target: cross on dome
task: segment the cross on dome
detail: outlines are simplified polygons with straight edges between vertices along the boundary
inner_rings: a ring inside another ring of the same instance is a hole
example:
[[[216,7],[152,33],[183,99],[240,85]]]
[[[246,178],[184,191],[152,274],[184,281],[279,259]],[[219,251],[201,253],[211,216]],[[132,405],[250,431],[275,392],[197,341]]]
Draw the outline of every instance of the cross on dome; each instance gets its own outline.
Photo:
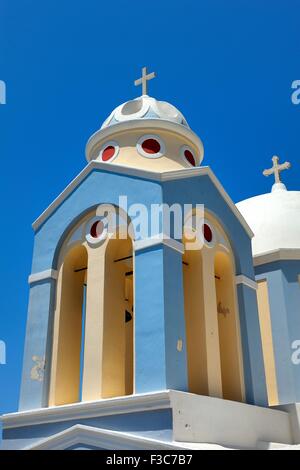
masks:
[[[279,164],[279,157],[277,156],[273,156],[272,158],[273,164],[272,168],[263,170],[263,175],[265,176],[269,176],[273,174],[274,174],[275,180],[275,184],[273,187],[272,190],[278,188],[275,185],[280,185],[281,185],[283,190],[285,187],[281,180],[280,175],[281,172],[290,168],[291,167],[291,163],[289,162],[285,162],[281,164]]]
[[[142,95],[147,95],[148,87],[148,81],[156,77],[156,76],[155,72],[154,72],[147,74],[147,67],[143,67],[142,70],[142,77],[136,80],[135,79],[134,85],[137,86],[142,85]]]

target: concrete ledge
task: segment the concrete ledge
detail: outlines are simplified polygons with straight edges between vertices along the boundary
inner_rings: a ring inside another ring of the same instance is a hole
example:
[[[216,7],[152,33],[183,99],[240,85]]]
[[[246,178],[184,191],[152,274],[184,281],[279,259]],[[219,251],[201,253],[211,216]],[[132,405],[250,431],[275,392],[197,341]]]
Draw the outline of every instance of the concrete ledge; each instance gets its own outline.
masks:
[[[57,280],[57,278],[58,274],[56,270],[52,269],[49,269],[44,271],[32,274],[28,277],[28,283],[31,284],[42,281],[43,280],[52,279]]]
[[[24,411],[3,415],[1,418],[3,429],[15,428],[19,427],[72,420],[111,415],[144,411],[171,408],[169,391],[158,392],[113,398],[90,402],[84,402],[39,409]]]
[[[273,408],[276,409],[281,410],[289,413],[292,431],[294,440],[294,444],[300,444],[300,403],[292,403],[290,404],[280,405]]]
[[[297,442],[296,437],[297,426],[292,427],[290,414],[286,411],[260,407],[232,401],[170,390],[150,393],[74,404],[9,414],[2,416],[3,430],[40,424],[53,423],[64,421],[71,421],[87,418],[164,409],[171,409],[173,417],[173,439],[165,444],[173,446],[191,448],[201,448],[213,445],[234,449],[254,449],[263,446],[267,448],[272,443],[291,445]],[[96,436],[100,433],[104,439],[106,433],[102,430],[86,430],[89,436]],[[70,429],[64,431],[65,436],[72,436],[73,431],[80,434],[82,429],[77,428],[71,432]],[[123,431],[116,429],[111,431],[119,433]],[[129,442],[124,441],[124,445],[130,445]],[[140,441],[143,447],[147,443]],[[55,433],[49,439],[55,438]],[[26,432],[30,433],[30,428]]]
[[[246,449],[255,449],[260,441],[275,442],[286,444],[293,444],[293,439],[289,414],[285,412],[221,399],[179,392],[170,391],[171,405],[173,412],[173,426],[174,432],[173,437],[174,441],[216,443],[226,447]]]

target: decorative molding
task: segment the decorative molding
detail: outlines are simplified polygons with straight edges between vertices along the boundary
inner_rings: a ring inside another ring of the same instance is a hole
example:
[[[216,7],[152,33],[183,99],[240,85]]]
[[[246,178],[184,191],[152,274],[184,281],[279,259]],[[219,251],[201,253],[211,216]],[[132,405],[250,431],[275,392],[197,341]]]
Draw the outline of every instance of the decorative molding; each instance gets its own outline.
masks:
[[[258,288],[257,283],[256,281],[251,279],[244,275],[237,275],[235,278],[236,284],[243,284],[252,289],[257,290]]]
[[[177,251],[182,254],[184,253],[184,247],[183,243],[169,237],[163,234],[159,234],[159,235],[145,239],[136,241],[134,243],[134,249],[135,251],[139,251],[156,245],[163,244]]]
[[[5,429],[64,421],[119,414],[132,413],[145,411],[171,408],[171,400],[169,390],[150,393],[106,399],[90,402],[83,402],[46,408],[37,409],[7,414],[2,415],[1,419],[4,430]]]
[[[285,249],[272,250],[272,251],[261,254],[255,255],[254,258],[254,266],[258,266],[269,263],[278,261],[291,260],[300,260],[300,249],[295,248],[287,249],[283,248]]]
[[[32,274],[28,277],[28,283],[31,284],[44,280],[51,279],[57,280],[58,273],[56,270],[52,269],[49,269],[44,271]]]
[[[73,426],[68,429],[46,438],[28,446],[23,450],[64,450],[76,445],[82,444],[108,450],[130,450],[134,449],[141,450],[186,449],[184,445],[159,440],[130,434],[129,433],[114,431],[78,424]]]
[[[101,129],[95,132],[89,139],[87,143],[85,152],[87,161],[91,161],[91,156],[96,146],[97,146],[107,139],[115,138],[115,135],[119,133],[123,133],[135,130],[146,130],[147,134],[164,130],[168,132],[182,136],[186,140],[195,146],[199,154],[200,161],[202,161],[204,153],[203,143],[199,137],[189,128],[177,123],[158,118],[148,118],[146,119],[131,119],[129,124],[128,119],[124,122],[120,122],[110,126]]]
[[[109,164],[94,160],[92,160],[65,189],[32,224],[33,229],[36,231],[57,208],[94,169],[112,173],[123,174],[134,177],[151,180],[159,182],[163,182],[201,176],[208,176],[234,214],[251,239],[254,235],[252,231],[242,215],[210,168],[206,166],[204,167],[189,168],[161,173],[132,168],[123,165]]]

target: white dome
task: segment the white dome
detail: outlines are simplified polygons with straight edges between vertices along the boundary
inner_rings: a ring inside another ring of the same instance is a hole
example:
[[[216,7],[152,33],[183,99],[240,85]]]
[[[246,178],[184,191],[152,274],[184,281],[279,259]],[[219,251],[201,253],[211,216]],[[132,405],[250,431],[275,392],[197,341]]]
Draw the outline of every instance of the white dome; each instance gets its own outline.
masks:
[[[252,243],[253,256],[259,255],[279,249],[300,249],[300,191],[287,191],[285,185],[281,183],[273,184],[272,192],[247,199],[238,203],[237,207],[254,233],[254,237]]]
[[[157,100],[147,95],[142,96],[126,102],[117,107],[103,123],[101,129],[106,128],[121,122],[139,119],[160,119],[173,122],[189,128],[187,122],[181,112],[174,106],[166,102]]]

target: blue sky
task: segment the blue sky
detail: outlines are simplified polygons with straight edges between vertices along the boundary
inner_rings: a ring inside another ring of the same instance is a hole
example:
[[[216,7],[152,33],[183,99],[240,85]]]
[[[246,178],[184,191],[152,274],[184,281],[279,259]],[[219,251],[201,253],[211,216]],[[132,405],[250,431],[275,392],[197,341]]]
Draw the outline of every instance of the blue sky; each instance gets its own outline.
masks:
[[[299,137],[300,107],[291,102],[291,83],[300,78],[299,0],[154,0],[147,2],[132,0],[112,0],[108,2],[93,0],[0,0],[0,79],[5,81],[7,88],[7,105],[0,105],[1,205],[1,247],[0,339],[7,344],[7,365],[0,365],[0,413],[17,409],[28,297],[27,278],[31,268],[33,235],[31,223],[65,187],[85,165],[84,150],[87,139],[98,128],[114,107],[139,94],[132,81],[140,76],[141,67],[145,65],[157,72],[157,79],[150,82],[150,94],[174,104],[183,112],[192,128],[204,141],[205,155],[203,164],[210,165],[234,201],[269,191],[272,181],[262,176],[262,170],[270,166],[272,154],[278,154],[283,161],[290,160],[294,167],[283,176],[289,189],[299,189],[300,163],[300,141]]]

